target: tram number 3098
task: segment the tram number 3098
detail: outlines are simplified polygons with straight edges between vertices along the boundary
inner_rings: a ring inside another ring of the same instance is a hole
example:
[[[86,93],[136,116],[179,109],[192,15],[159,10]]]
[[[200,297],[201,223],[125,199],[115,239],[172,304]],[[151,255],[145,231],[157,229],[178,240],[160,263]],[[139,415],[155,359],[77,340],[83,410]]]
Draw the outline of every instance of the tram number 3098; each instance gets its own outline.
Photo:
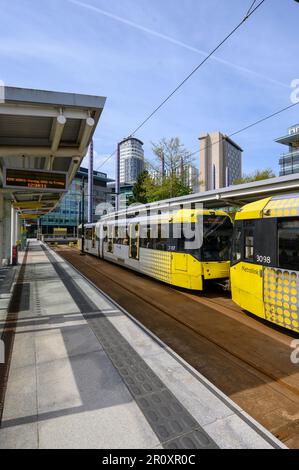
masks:
[[[271,262],[271,257],[269,256],[257,255],[256,257],[256,261],[259,263],[266,264],[270,264]]]

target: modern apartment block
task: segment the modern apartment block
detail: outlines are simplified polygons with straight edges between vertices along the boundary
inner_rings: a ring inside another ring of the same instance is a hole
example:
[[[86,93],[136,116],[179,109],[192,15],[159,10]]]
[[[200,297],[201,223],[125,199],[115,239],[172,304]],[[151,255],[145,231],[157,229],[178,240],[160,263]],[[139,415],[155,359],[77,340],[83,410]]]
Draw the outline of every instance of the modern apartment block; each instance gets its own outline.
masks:
[[[299,124],[296,125],[289,128],[288,129],[287,135],[277,139],[275,141],[288,147],[288,151],[282,154],[279,160],[280,172],[280,176],[288,175],[299,172]]]
[[[126,183],[130,184],[135,183],[139,176],[141,174],[145,167],[144,157],[143,142],[138,139],[134,138],[128,138],[123,140],[120,144],[120,183]]]
[[[199,137],[200,145],[200,191],[205,191],[217,189],[232,185],[234,181],[242,176],[242,148],[227,136],[218,131],[218,132],[207,133]]]

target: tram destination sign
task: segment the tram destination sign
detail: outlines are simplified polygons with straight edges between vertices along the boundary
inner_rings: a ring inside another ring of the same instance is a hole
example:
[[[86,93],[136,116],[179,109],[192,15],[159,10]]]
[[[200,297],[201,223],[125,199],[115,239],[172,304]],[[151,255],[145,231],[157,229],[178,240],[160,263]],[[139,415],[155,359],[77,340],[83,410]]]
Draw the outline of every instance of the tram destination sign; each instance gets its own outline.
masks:
[[[28,169],[22,169],[4,168],[4,187],[11,189],[26,189],[31,190],[54,191],[65,192],[67,189],[67,174],[64,172],[54,172],[38,170]]]

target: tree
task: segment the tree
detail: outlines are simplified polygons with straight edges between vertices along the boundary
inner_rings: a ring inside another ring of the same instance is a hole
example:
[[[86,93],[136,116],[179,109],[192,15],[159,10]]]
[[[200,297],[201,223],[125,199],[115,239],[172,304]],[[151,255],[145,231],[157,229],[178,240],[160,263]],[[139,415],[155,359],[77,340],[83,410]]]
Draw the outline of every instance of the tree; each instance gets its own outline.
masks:
[[[192,189],[187,185],[184,182],[180,177],[175,174],[165,176],[162,181],[156,180],[155,178],[151,178],[147,179],[146,184],[146,193],[148,202],[153,202],[160,201],[166,199],[187,195],[191,193]]]
[[[129,203],[140,203],[144,204],[158,201],[174,197],[184,196],[190,194],[192,191],[190,187],[184,183],[184,182],[180,177],[175,174],[166,176],[162,179],[151,176],[148,171],[144,171],[139,177],[133,188],[133,197],[130,198]]]
[[[261,170],[257,170],[250,174],[244,174],[241,178],[234,180],[233,185],[248,183],[267,179],[272,178],[276,176],[272,169],[268,168],[267,169]]]
[[[131,203],[144,203],[154,202],[174,197],[184,196],[190,194],[192,190],[189,185],[187,166],[191,164],[192,160],[190,154],[181,143],[179,138],[175,137],[168,141],[164,138],[157,144],[153,144],[153,152],[156,157],[156,162],[159,163],[159,169],[154,165],[148,162],[147,168],[152,167],[151,175],[147,169],[141,174],[133,188],[133,196],[129,202]]]
[[[134,197],[130,198],[130,204],[136,202],[140,203],[145,204],[150,201],[148,201],[147,193],[147,189],[149,182],[150,177],[148,171],[144,170],[139,176],[133,188],[133,196]]]
[[[175,137],[168,140],[165,137],[156,144],[152,142],[153,148],[153,152],[159,165],[161,169],[162,177],[166,175],[173,175],[178,173],[178,171],[183,171],[184,167],[192,163],[192,158],[189,152],[180,141],[179,137]]]

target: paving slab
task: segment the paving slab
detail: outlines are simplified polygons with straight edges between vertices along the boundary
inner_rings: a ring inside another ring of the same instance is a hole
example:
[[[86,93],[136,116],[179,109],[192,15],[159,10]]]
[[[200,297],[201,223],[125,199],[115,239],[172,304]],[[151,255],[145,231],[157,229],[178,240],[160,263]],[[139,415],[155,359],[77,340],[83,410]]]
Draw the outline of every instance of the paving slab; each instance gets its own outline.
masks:
[[[29,286],[24,291],[16,331],[0,437],[0,448],[93,448],[97,449],[140,448],[216,448],[263,448],[284,447],[280,442],[258,425],[230,400],[137,322],[51,250],[42,246],[39,242],[30,243],[23,282]]]

